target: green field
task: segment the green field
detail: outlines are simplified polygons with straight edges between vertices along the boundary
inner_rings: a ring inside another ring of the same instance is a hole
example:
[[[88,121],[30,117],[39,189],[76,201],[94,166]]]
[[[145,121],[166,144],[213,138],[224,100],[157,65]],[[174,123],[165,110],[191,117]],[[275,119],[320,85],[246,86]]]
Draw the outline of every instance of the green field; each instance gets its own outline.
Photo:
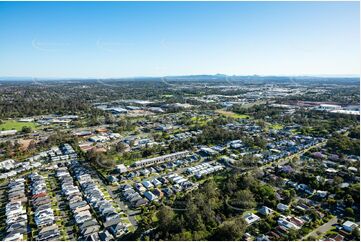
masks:
[[[13,120],[6,120],[5,122],[4,120],[2,124],[0,124],[0,130],[12,130],[14,129],[20,131],[24,126],[31,127],[33,130],[36,129],[36,125],[37,126],[35,122],[20,122]]]
[[[208,117],[201,117],[195,116],[197,117],[192,117],[191,120],[194,125],[196,124],[202,126],[204,126],[210,121],[212,120]]]
[[[229,111],[221,110],[216,110],[216,112],[224,116],[233,118],[238,119],[249,119],[250,117],[249,115],[239,114]]]
[[[278,130],[283,129],[283,125],[279,124],[272,124],[272,126],[271,124],[269,128],[272,129]]]

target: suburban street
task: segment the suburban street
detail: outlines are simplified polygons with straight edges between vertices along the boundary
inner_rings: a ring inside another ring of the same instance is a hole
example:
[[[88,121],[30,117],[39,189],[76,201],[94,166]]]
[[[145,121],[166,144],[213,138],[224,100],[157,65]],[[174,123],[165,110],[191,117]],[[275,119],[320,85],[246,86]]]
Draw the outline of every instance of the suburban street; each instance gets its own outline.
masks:
[[[301,240],[304,240],[311,236],[317,236],[326,232],[332,228],[333,224],[337,223],[338,219],[337,217],[334,217],[326,223],[320,226],[302,238]]]

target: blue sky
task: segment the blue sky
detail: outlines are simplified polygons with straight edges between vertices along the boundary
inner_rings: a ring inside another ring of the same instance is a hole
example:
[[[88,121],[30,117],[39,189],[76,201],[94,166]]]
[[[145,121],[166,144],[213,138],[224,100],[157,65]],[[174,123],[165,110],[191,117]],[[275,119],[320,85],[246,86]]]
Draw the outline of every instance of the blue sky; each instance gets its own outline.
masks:
[[[0,2],[0,76],[60,77],[115,77],[199,74],[277,75],[359,74],[360,65],[360,45],[359,2],[100,2]]]

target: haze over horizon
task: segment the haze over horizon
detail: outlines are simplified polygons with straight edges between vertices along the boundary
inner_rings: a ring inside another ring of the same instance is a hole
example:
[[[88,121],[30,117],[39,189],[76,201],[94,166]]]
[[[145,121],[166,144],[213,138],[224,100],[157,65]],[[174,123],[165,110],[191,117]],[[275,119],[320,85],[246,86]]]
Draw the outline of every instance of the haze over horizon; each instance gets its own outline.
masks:
[[[170,78],[175,77],[208,76],[213,76],[222,75],[230,77],[234,76],[241,77],[243,76],[248,77],[253,77],[251,76],[258,77],[280,77],[301,78],[305,77],[316,78],[360,78],[360,74],[341,74],[329,75],[325,74],[315,75],[256,75],[258,74],[250,75],[239,75],[217,74],[193,74],[191,75],[175,75],[153,76],[131,76],[109,77],[41,77],[19,76],[0,76],[0,81],[15,81],[17,80],[22,81],[45,80],[50,80],[48,81],[55,80],[93,80],[98,79],[102,80],[131,79],[154,78]]]
[[[12,2],[0,2],[0,54],[0,77],[64,78],[109,78],[150,77],[192,75],[212,75],[219,73],[231,75],[290,76],[357,76],[360,71],[360,45],[359,2],[208,2]]]

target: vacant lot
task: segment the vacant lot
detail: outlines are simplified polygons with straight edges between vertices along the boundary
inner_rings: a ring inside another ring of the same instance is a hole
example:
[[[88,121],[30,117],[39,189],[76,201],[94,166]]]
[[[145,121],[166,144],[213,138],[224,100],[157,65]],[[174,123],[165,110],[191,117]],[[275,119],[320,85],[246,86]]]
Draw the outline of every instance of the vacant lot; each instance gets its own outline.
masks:
[[[2,124],[0,124],[0,130],[11,130],[15,129],[19,131],[25,126],[30,127],[33,129],[37,128],[36,127],[36,123],[34,122],[20,122],[13,120],[6,120],[5,122],[4,120]]]

